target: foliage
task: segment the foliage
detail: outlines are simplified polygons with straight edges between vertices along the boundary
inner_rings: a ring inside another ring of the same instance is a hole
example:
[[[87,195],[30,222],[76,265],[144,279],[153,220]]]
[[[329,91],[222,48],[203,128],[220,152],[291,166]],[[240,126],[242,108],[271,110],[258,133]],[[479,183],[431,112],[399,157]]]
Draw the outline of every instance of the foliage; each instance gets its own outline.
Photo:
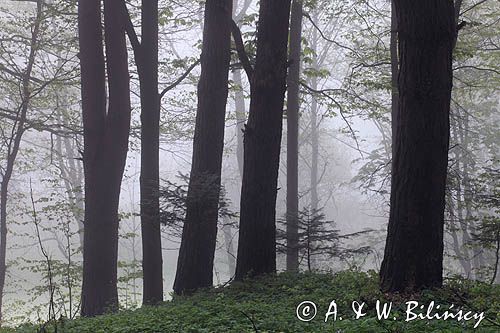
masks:
[[[172,234],[180,236],[182,231],[183,222],[186,215],[186,203],[189,184],[189,176],[182,174],[177,175],[181,183],[176,183],[166,180],[164,185],[160,190],[160,220],[162,224],[166,225],[169,230]],[[219,218],[221,221],[225,218],[233,219],[237,216],[234,212],[230,210],[230,201],[226,196],[225,190],[223,185],[221,185],[219,193]],[[196,195],[205,196],[212,196],[216,195],[215,189],[215,185],[207,187],[209,188],[208,192],[199,193]],[[210,182],[211,180],[205,177],[202,181]],[[199,188],[207,188],[204,186],[199,186]]]
[[[133,311],[127,311],[90,319],[79,319],[72,321],[61,319],[57,324],[59,333],[95,333],[212,332],[389,332],[456,332],[473,331],[470,324],[457,323],[457,321],[425,320],[404,321],[405,315],[399,306],[410,299],[429,304],[432,300],[444,307],[453,304],[475,312],[484,310],[487,317],[475,331],[480,332],[497,332],[500,306],[500,287],[461,279],[449,280],[446,287],[439,291],[424,291],[417,295],[393,297],[393,309],[398,308],[397,313],[392,312],[399,320],[378,321],[375,316],[376,299],[385,302],[391,301],[378,290],[378,278],[374,271],[366,273],[351,271],[343,271],[333,275],[308,273],[302,274],[283,273],[276,276],[272,275],[242,282],[236,282],[226,287],[202,291],[191,297],[178,297],[158,307],[146,307]],[[325,324],[324,316],[332,299],[336,301],[340,313],[349,314],[352,301],[365,302],[367,315],[355,321],[346,314],[342,320],[333,321],[332,316]],[[314,301],[318,307],[318,316],[310,322],[301,322],[296,317],[296,306],[304,300]],[[15,329],[3,328],[0,333],[27,333],[36,332],[38,326],[24,325]],[[48,324],[46,332],[53,332],[53,325]]]
[[[306,207],[299,212],[298,217],[298,240],[299,262],[304,262],[308,270],[311,271],[313,261],[316,262],[323,258],[328,261],[334,258],[344,258],[352,256],[356,254],[361,254],[370,252],[369,247],[351,248],[346,248],[342,247],[342,240],[364,235],[371,230],[367,230],[345,235],[341,235],[338,229],[335,229],[335,222],[330,220],[326,220],[325,214],[322,211],[322,209],[310,210]],[[287,238],[286,233],[286,219],[278,220],[277,233],[277,251],[285,254],[287,247],[285,243]]]

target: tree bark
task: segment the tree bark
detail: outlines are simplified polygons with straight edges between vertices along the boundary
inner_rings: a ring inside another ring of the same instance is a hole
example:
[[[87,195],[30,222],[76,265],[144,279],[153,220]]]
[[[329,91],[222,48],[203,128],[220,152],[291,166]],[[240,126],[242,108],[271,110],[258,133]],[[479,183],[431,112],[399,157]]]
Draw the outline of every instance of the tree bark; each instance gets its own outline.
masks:
[[[202,55],[201,60],[201,74],[198,86],[198,103],[193,150],[192,164],[187,199],[187,206],[174,286],[174,293],[180,294],[200,288],[213,286],[213,265],[216,242],[222,159],[224,138],[225,114],[228,92],[228,80],[230,60],[230,43],[232,15],[232,0],[208,0],[205,5],[205,10]]]
[[[141,19],[142,36],[140,48],[134,53],[140,58],[136,60],[139,74],[141,107],[141,167],[140,184],[141,206],[141,226],[143,259],[142,263],[143,273],[143,304],[153,305],[163,301],[163,268],[161,240],[159,196],[159,170],[160,100],[158,90],[158,0],[142,0]]]
[[[430,287],[438,287],[442,286],[444,213],[449,139],[449,117],[452,80],[452,51],[456,30],[453,1],[449,0],[443,1],[426,0],[417,2],[409,0],[397,0],[395,4],[398,21],[400,65],[398,81],[399,105],[396,122],[397,126],[393,140],[395,151],[392,173],[390,218],[384,258],[381,269],[381,289],[388,292],[401,291],[413,291]]]
[[[257,48],[256,63],[251,82],[251,99],[248,123],[245,128],[244,137],[244,168],[241,193],[239,243],[235,278],[240,280],[248,275],[253,276],[266,273],[273,273],[276,269],[276,229],[275,222],[277,187],[282,127],[284,96],[286,85],[288,32],[291,0],[261,0],[260,5],[257,38]]]
[[[298,191],[298,146],[299,124],[299,111],[300,105],[299,90],[300,70],[302,27],[302,0],[294,0],[292,4],[290,24],[290,30],[289,71],[287,79],[287,149],[287,192],[286,203],[287,207],[286,218],[286,239],[287,243],[286,250],[286,267],[287,271],[299,271],[298,230],[298,208],[299,204]]]
[[[84,134],[85,215],[84,254],[81,316],[92,316],[118,309],[117,278],[118,227],[118,211],[120,188],[127,155],[130,123],[129,75],[124,23],[124,16],[120,15],[122,8],[119,0],[104,0],[104,25],[107,67],[103,52],[101,20],[101,2],[97,0],[79,1],[78,16],[80,44],[82,107]],[[107,71],[109,94],[109,104],[106,111],[106,67]]]
[[[392,131],[394,137],[396,136],[397,124],[396,122],[399,105],[398,82],[399,61],[398,56],[398,29],[396,13],[395,4],[395,0],[391,0],[391,23],[390,46],[391,70],[391,117]],[[395,145],[392,145],[392,156],[396,155],[395,154]]]

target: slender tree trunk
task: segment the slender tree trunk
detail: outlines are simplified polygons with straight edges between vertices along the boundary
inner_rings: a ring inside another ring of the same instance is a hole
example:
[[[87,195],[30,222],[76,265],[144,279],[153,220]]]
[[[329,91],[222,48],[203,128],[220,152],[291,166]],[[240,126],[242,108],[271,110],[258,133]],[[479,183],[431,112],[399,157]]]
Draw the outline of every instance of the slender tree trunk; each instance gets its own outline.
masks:
[[[232,9],[232,0],[207,0],[205,7],[203,42],[201,65],[202,69],[198,89],[198,104],[191,171],[187,202],[187,210],[185,219],[174,287],[175,293],[180,294],[200,288],[213,286],[213,265],[216,242],[222,159],[224,138],[225,114],[228,92],[228,79],[230,59],[230,32]]]
[[[453,1],[449,0],[443,1],[425,0],[416,2],[411,0],[397,0],[395,4],[398,21],[400,65],[398,83],[399,105],[396,123],[397,127],[393,141],[395,152],[392,171],[391,204],[387,241],[381,271],[381,288],[385,291],[412,291],[427,287],[438,287],[442,285],[444,212],[449,140],[449,116],[452,82],[452,51],[456,30]]]
[[[298,207],[299,203],[298,192],[298,151],[299,117],[300,102],[299,91],[300,69],[301,50],[302,28],[302,0],[294,0],[292,4],[290,24],[290,30],[289,71],[287,79],[288,84],[287,103],[287,189],[286,236],[287,245],[286,260],[286,269],[289,271],[299,271],[298,228]]]
[[[251,81],[251,99],[248,123],[245,128],[244,137],[244,166],[241,197],[241,207],[239,239],[236,273],[236,279],[242,279],[248,275],[254,276],[259,274],[276,272],[276,229],[275,222],[277,186],[282,129],[283,103],[286,86],[288,32],[290,11],[290,0],[261,0],[260,5],[257,38],[257,52],[255,69]]]
[[[242,77],[240,68],[235,68],[232,73],[232,78],[235,86],[238,87],[235,91],[233,96],[235,104],[235,113],[236,119],[235,134],[237,142],[236,155],[240,179],[240,183],[243,175],[243,131],[246,118],[246,111],[245,100]],[[236,254],[234,250],[233,231],[231,224],[227,223],[222,226],[227,256],[228,271],[230,278],[234,277],[236,265]],[[239,6],[239,0],[233,0],[232,15],[239,29],[241,26],[241,19],[245,14],[249,4],[249,0],[245,0],[243,7],[237,15],[236,12]]]
[[[470,262],[463,253],[462,250],[463,243],[459,241],[458,232],[460,229],[458,225],[460,222],[457,218],[455,208],[455,200],[453,200],[453,196],[450,194],[447,199],[448,211],[449,211],[450,227],[450,231],[453,243],[452,242],[453,250],[458,260],[464,271],[465,276],[468,276],[470,269]]]
[[[83,249],[84,229],[83,222],[84,218],[83,213],[84,213],[83,180],[83,170],[81,165],[75,155],[78,150],[77,147],[77,142],[78,138],[73,138],[56,136],[55,143],[58,167],[61,172],[61,177],[64,183],[67,199],[71,207],[71,211],[78,228],[78,232],[80,248]],[[58,103],[60,98],[58,94],[57,99],[57,115],[60,122],[66,126],[69,126],[68,121],[62,111],[62,107]],[[61,99],[68,98],[64,94]]]
[[[461,175],[463,182],[463,203],[465,212],[463,223],[468,235],[469,240],[469,244],[464,244],[464,246],[472,246],[472,265],[474,274],[478,280],[482,280],[481,269],[484,263],[483,253],[481,247],[474,242],[470,234],[474,232],[474,219],[472,209],[473,209],[474,197],[470,176],[475,168],[475,163],[473,153],[470,144],[470,135],[469,116],[468,112],[465,112],[461,118],[461,122],[462,126],[460,126],[461,148],[464,151],[462,164],[463,168]]]
[[[104,24],[109,95],[109,105],[106,111],[106,84],[105,63],[103,51],[101,19],[101,4],[99,0],[79,1],[79,25],[82,102],[84,133],[85,214],[84,255],[81,316],[92,316],[118,309],[117,276],[118,229],[119,220],[118,215],[120,188],[126,160],[130,123],[129,74],[123,15],[117,15],[122,9],[120,2],[116,0],[104,0]]]
[[[496,281],[498,284],[498,269],[500,258],[500,234],[497,230],[496,235],[495,253],[494,264],[494,268],[492,276],[490,282],[490,284],[494,284]]]
[[[20,93],[21,103],[18,109],[17,117],[19,120],[13,125],[12,136],[8,139],[7,143],[6,164],[1,175],[2,179],[0,183],[0,327],[3,319],[3,300],[7,266],[6,264],[7,244],[7,235],[8,231],[7,224],[7,204],[9,192],[9,184],[13,174],[15,164],[20,147],[22,138],[25,131],[25,124],[31,99],[30,82],[35,61],[40,37],[40,27],[42,22],[43,0],[36,0],[36,14],[32,30],[30,42],[30,52],[28,56],[26,67],[21,84],[21,91]]]
[[[233,82],[240,88],[234,93],[236,119],[237,123],[236,125],[237,149],[236,153],[237,155],[238,168],[240,176],[242,179],[243,171],[244,158],[243,135],[244,126],[246,119],[246,110],[245,105],[244,94],[242,88],[242,77],[240,68],[233,71]]]
[[[319,203],[318,194],[318,178],[319,136],[318,109],[318,103],[316,98],[313,94],[311,104],[311,167],[310,176],[311,198],[311,214],[317,211]],[[317,52],[318,35],[316,29],[314,29],[312,39],[312,47],[315,52]],[[311,85],[312,89],[317,90],[318,88],[318,80],[316,76],[311,77]],[[313,62],[313,67],[315,70],[319,70],[317,55],[314,55]],[[317,17],[313,20],[317,21]]]
[[[142,0],[141,20],[142,34],[140,49],[135,53],[140,57],[136,60],[139,73],[141,106],[141,168],[140,183],[141,205],[141,217],[143,285],[143,303],[153,305],[163,301],[163,273],[161,239],[159,197],[159,170],[160,102],[158,90],[158,0]]]
[[[236,260],[233,241],[233,236],[231,230],[230,222],[229,218],[225,218],[225,222],[223,226],[222,225],[222,230],[224,235],[224,239],[226,251],[228,268],[228,276],[233,277],[235,272],[236,266]]]
[[[236,68],[232,73],[234,85],[238,87],[234,94],[236,122],[237,121],[235,132],[236,130],[237,145],[237,149],[236,153],[238,164],[240,178],[242,178],[243,172],[243,161],[244,157],[243,152],[243,134],[244,126],[246,119],[246,111],[242,77],[241,73],[241,69]],[[233,0],[233,11],[232,15],[239,29],[241,25],[240,19],[245,15],[246,10],[248,7],[247,0],[245,0],[243,7],[240,12],[236,16],[236,11],[239,4],[239,0]]]
[[[469,250],[471,239],[467,226],[467,224],[463,216],[464,205],[463,202],[463,176],[461,166],[465,159],[462,152],[462,148],[458,149],[455,149],[455,161],[453,168],[456,178],[455,191],[456,189],[456,221],[458,224],[457,230],[460,230],[462,235],[461,243],[459,245],[461,249],[461,256],[458,258],[464,271],[464,276],[471,278],[472,271],[471,258]],[[457,109],[455,116],[456,120],[452,130],[453,141],[461,146],[462,144],[462,122],[460,113]]]

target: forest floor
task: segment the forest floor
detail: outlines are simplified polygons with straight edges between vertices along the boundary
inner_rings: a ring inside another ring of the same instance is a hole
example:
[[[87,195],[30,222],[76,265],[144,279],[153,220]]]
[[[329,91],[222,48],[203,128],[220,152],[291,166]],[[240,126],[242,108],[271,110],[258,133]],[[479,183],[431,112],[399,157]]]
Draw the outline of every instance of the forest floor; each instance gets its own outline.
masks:
[[[500,332],[500,287],[457,278],[446,280],[446,285],[442,290],[424,291],[418,294],[389,296],[381,293],[378,288],[378,276],[373,272],[365,273],[349,271],[344,271],[334,274],[305,273],[297,274],[283,273],[231,284],[227,286],[198,292],[190,297],[178,297],[157,307],[148,307],[87,319],[83,318],[57,322],[57,333],[116,333],[235,332],[351,332],[355,333],[370,332]],[[13,329],[0,329],[0,333],[55,332],[54,323],[48,323],[41,330],[41,326],[26,325]],[[392,309],[387,319],[377,320],[377,300],[380,308],[392,303]],[[314,305],[305,302],[297,312],[297,306],[305,301],[314,302],[317,310],[316,316],[309,321],[300,321],[298,315],[307,320],[314,314]],[[462,310],[462,318],[435,319],[447,312],[457,315]],[[428,310],[433,319],[424,318]],[[355,310],[359,311],[360,317],[355,320]],[[484,319],[478,319],[484,310]],[[435,306],[429,310],[432,300]],[[472,327],[480,321],[477,328]],[[325,316],[330,313],[326,322]],[[335,304],[337,311],[335,319]]]

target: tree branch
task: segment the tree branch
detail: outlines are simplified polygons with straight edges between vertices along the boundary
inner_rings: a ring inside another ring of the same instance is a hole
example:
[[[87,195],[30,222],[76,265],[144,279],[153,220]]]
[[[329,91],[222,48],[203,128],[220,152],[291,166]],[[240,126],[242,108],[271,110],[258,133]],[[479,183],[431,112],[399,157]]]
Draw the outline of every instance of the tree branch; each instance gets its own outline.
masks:
[[[159,94],[160,101],[166,93],[174,88],[184,80],[196,66],[200,63],[201,59],[199,59],[191,65],[178,79],[171,84],[169,85],[161,91],[160,96]]]
[[[231,30],[236,47],[237,52],[241,63],[247,75],[249,82],[252,82],[251,79],[252,78],[254,69],[249,60],[248,55],[245,50],[243,41],[240,29],[237,24],[233,19],[231,25]]]
[[[131,20],[131,17],[127,7],[125,1],[122,1],[124,20],[124,27],[132,47],[136,59],[136,63],[140,63],[141,61],[140,55],[141,51],[141,44],[138,37],[133,24]]]
[[[361,155],[363,158],[363,154],[361,150],[356,136],[355,133],[347,119],[344,113],[343,107],[341,105],[337,100],[330,95],[325,92],[325,90],[318,90],[308,86],[308,85],[300,81],[300,85],[303,86],[307,90],[314,93],[319,94],[325,97],[330,100],[338,107],[340,115],[346,124],[356,144],[357,149],[358,151]]]
[[[323,32],[314,21],[308,13],[304,12],[303,11],[303,16],[307,18],[313,26],[319,33],[322,38],[327,41],[332,43],[341,48],[347,49],[357,55],[358,55],[358,52],[355,50],[347,46],[341,44],[332,39],[329,38],[325,36]]]

